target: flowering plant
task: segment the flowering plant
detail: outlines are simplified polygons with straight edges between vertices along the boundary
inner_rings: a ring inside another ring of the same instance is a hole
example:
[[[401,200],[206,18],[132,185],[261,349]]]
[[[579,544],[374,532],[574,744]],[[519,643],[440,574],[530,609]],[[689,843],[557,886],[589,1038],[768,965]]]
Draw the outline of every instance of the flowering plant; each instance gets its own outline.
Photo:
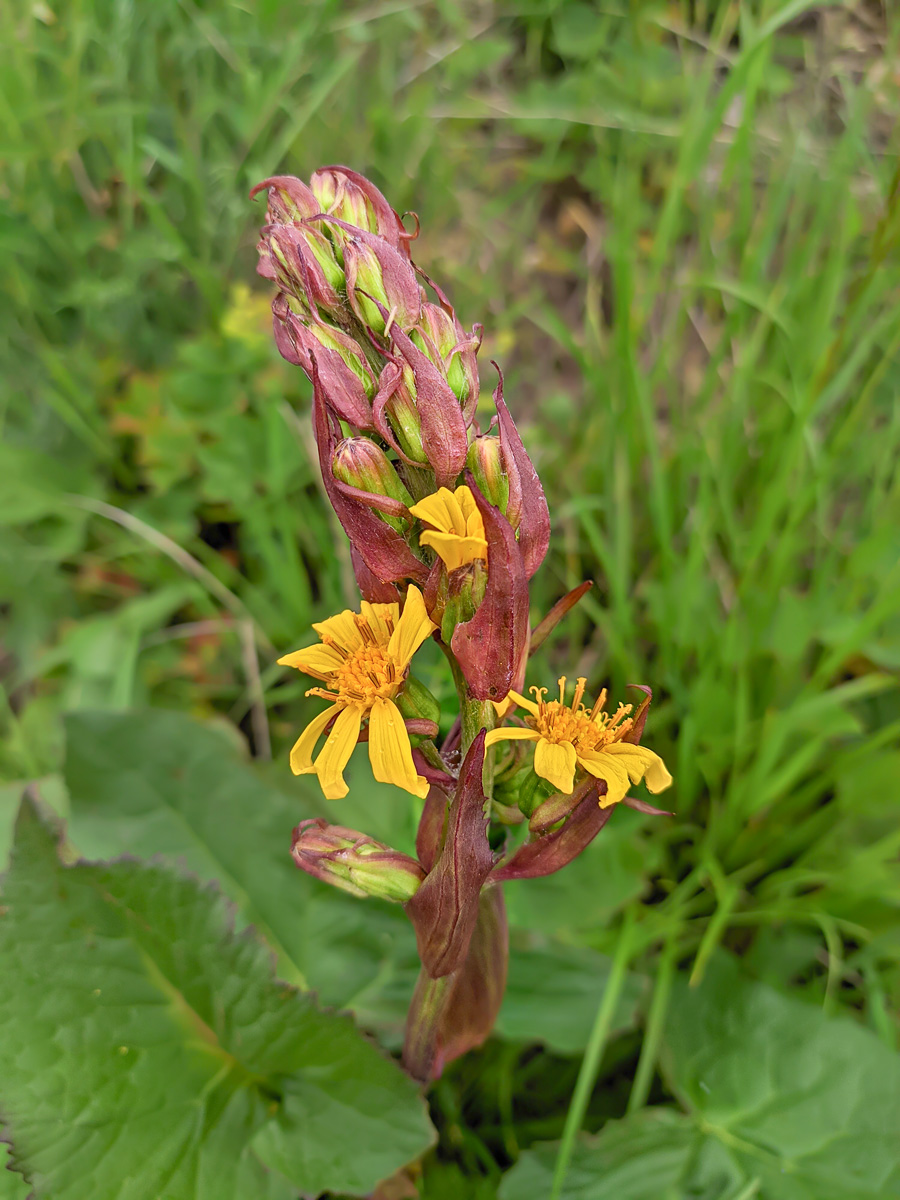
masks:
[[[325,491],[348,537],[361,600],[358,611],[346,610],[314,626],[320,640],[278,659],[321,682],[308,692],[329,702],[300,735],[289,756],[295,774],[315,774],[328,801],[348,794],[343,771],[358,742],[366,739],[374,776],[423,800],[414,859],[325,819],[303,822],[294,832],[293,855],[298,867],[358,896],[375,895],[402,902],[414,926],[422,968],[408,1017],[403,1063],[422,1082],[437,1077],[447,1062],[484,1041],[494,1024],[505,986],[508,946],[501,883],[546,875],[565,867],[592,841],[620,802],[653,814],[661,811],[627,793],[642,780],[652,793],[667,789],[672,779],[659,756],[640,744],[652,693],[607,713],[605,689],[590,707],[584,703],[588,680],[580,677],[567,704],[565,676],[558,680],[559,698],[547,701],[541,686],[524,695],[528,657],[591,584],[564,596],[532,632],[529,621],[529,582],[547,554],[551,526],[544,492],[505,401],[500,370],[488,429],[481,429],[477,359],[482,329],[464,330],[446,295],[412,261],[409,244],[415,237],[373,183],[344,166],[316,170],[308,185],[288,175],[266,179],[252,191],[268,194],[267,216],[259,246],[259,272],[279,286],[272,305],[275,345],[312,380],[314,430]],[[441,741],[439,704],[410,668],[417,651],[430,636],[448,657],[460,710]],[[526,838],[515,844],[509,832],[527,822]]]

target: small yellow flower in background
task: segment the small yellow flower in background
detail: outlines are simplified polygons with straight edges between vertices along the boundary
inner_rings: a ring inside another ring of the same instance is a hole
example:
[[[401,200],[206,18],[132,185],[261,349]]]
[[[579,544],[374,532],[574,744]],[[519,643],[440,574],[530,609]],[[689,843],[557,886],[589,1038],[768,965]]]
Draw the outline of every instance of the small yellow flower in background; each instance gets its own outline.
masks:
[[[632,727],[631,705],[622,705],[611,715],[604,711],[607,693],[603,690],[590,711],[581,703],[587,680],[579,677],[571,706],[566,706],[564,699],[566,677],[560,677],[560,700],[544,701],[545,688],[530,688],[536,703],[513,691],[507,697],[530,714],[525,719],[529,728],[502,728],[489,731],[486,740],[487,747],[505,739],[535,741],[534,771],[564,794],[571,794],[574,789],[574,774],[578,765],[608,785],[606,795],[600,797],[600,807],[607,808],[625,798],[631,784],[644,780],[652,793],[659,793],[670,786],[672,778],[661,758],[647,748],[622,740]]]
[[[443,487],[409,508],[410,513],[431,527],[420,535],[420,544],[433,548],[451,572],[478,559],[487,560],[488,549],[483,521],[470,488],[463,484],[453,492]]]
[[[320,696],[334,702],[308,725],[291,750],[290,765],[295,774],[315,773],[327,799],[340,799],[349,791],[342,774],[357,742],[363,718],[369,719],[369,756],[375,778],[404,789],[424,799],[429,783],[415,771],[409,736],[402,716],[394,701],[406,679],[411,658],[435,627],[427,615],[421,591],[410,585],[401,616],[398,604],[362,603],[360,614],[347,610],[314,626],[321,643],[292,652],[278,660],[280,665],[291,666],[325,682],[326,688],[312,688],[305,694]],[[316,760],[312,754],[320,736],[334,717],[334,723]]]

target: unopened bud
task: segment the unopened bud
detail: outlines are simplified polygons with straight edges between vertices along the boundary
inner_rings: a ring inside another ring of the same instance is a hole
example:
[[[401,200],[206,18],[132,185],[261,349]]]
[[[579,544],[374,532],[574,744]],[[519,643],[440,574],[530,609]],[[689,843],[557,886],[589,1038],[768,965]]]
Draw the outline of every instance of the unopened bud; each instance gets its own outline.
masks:
[[[449,644],[457,625],[471,621],[485,596],[488,575],[485,562],[482,558],[476,558],[463,566],[450,572],[448,576],[448,594],[441,621],[441,638]]]
[[[345,167],[327,167],[316,171],[311,178],[310,186],[322,212],[365,232],[384,238],[396,250],[408,259],[408,238],[398,215],[378,188],[363,176]],[[342,248],[352,236],[352,232],[332,223],[327,230],[338,248]]]
[[[413,269],[408,261],[384,241],[371,238],[368,242],[352,239],[344,245],[344,260],[348,298],[353,309],[360,321],[380,334],[384,333],[389,319],[405,330],[411,329],[419,319],[421,308],[421,294]]]
[[[268,242],[268,261],[263,250],[260,259],[274,270],[274,277],[284,291],[297,298],[309,309],[319,309],[338,320],[346,320],[345,281],[343,271],[335,259],[331,244],[320,231],[309,226],[273,225],[263,231],[264,243]]]
[[[405,719],[410,720],[423,720],[438,724],[440,720],[440,706],[430,690],[419,680],[414,676],[410,674],[405,683],[402,691],[396,699],[397,706]]]
[[[332,470],[335,477],[342,482],[366,492],[389,497],[408,507],[412,502],[412,498],[393,465],[379,446],[366,437],[344,438],[336,447],[332,461]],[[382,512],[381,516],[390,526],[400,532],[404,532],[410,522],[404,523],[401,518]]]
[[[373,206],[362,190],[342,173],[326,168],[315,172],[311,179],[311,188],[320,206],[320,211],[371,233],[378,233],[376,216]]]
[[[474,411],[478,396],[479,382],[475,357],[480,341],[475,333],[466,334],[456,319],[438,305],[427,303],[422,306],[422,314],[417,328],[410,335],[413,341],[442,372],[461,405]]]
[[[416,860],[351,829],[329,824],[321,818],[303,821],[295,830],[292,847],[292,855],[297,866],[312,876],[359,897],[372,896],[402,903],[409,901],[416,893],[425,876],[425,871]]]
[[[414,398],[415,390],[415,380],[413,371],[408,365],[404,365],[400,381],[392,393],[385,406],[394,435],[401,450],[413,462],[427,466],[429,461],[423,442],[420,415]],[[385,370],[394,370],[393,365],[389,364]]]
[[[294,224],[320,213],[320,203],[310,188],[296,177],[288,176],[277,176],[266,179],[254,187],[250,193],[251,199],[265,188],[268,193],[267,220],[268,224]]]
[[[363,351],[355,340],[343,331],[321,322],[315,322],[310,327],[309,333],[326,349],[336,352],[361,383],[369,400],[371,400],[377,390],[376,381]]]
[[[467,465],[484,497],[493,505],[506,515],[509,500],[510,482],[503,452],[498,438],[487,435],[475,437],[468,451]]]

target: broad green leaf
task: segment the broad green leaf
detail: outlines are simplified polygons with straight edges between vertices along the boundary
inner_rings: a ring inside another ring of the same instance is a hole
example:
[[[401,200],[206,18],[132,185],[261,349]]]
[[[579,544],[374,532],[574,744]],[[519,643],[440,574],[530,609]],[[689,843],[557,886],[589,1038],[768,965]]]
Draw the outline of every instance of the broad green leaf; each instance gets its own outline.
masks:
[[[585,1137],[576,1144],[561,1195],[564,1200],[681,1200],[687,1196],[720,1200],[729,1195],[728,1185],[735,1178],[727,1169],[704,1163],[702,1169],[710,1185],[718,1190],[693,1190],[697,1154],[702,1146],[702,1137],[689,1118],[668,1109],[649,1109],[621,1122],[610,1122],[596,1138]],[[498,1200],[545,1200],[551,1193],[558,1146],[554,1143],[536,1146],[524,1154],[514,1168],[504,1177],[498,1193]],[[685,1190],[690,1178],[692,1191]]]
[[[399,907],[351,898],[300,873],[289,856],[291,832],[300,819],[319,814],[344,823],[346,811],[328,802],[303,779],[293,780],[285,763],[285,788],[276,787],[240,757],[236,745],[222,734],[181,714],[151,710],[141,713],[75,713],[67,719],[66,780],[71,799],[70,837],[81,854],[101,858],[129,854],[145,858],[155,855],[184,866],[204,880],[216,880],[237,905],[242,921],[253,924],[277,952],[279,974],[290,982],[315,988],[326,1003],[352,1007],[357,998],[371,997],[372,983],[387,984],[401,964],[415,958],[415,941],[409,923]],[[379,803],[403,813],[404,793],[376,785],[368,794],[377,826]],[[383,828],[364,827],[375,836],[384,836]],[[395,1019],[400,1026],[408,994]]]
[[[27,801],[21,810],[0,925],[0,1101],[17,1166],[32,1183],[37,1197],[51,1200],[288,1200],[299,1191],[315,1194],[326,1189],[362,1194],[427,1148],[433,1135],[417,1088],[355,1030],[349,1018],[319,1012],[311,998],[274,979],[269,951],[248,931],[234,935],[220,893],[162,867],[129,862],[61,866],[53,840]]]
[[[29,1200],[32,1190],[19,1173],[13,1171],[9,1161],[9,1149],[6,1145],[0,1144],[0,1200]]]
[[[897,1119],[900,1108],[900,1058],[872,1033],[849,1018],[830,1018],[809,1004],[742,977],[736,962],[721,954],[713,962],[696,991],[682,983],[673,995],[665,1037],[663,1063],[668,1084],[712,1137],[719,1139],[750,1179],[762,1180],[760,1195],[775,1200],[857,1200],[900,1196],[900,1161]]]
[[[517,1041],[540,1041],[561,1054],[578,1054],[585,1048],[609,974],[610,960],[605,956],[590,949],[552,944],[543,948],[517,948],[514,941],[511,949],[507,989],[496,1027],[501,1036]],[[633,976],[626,979],[621,1000],[614,1019],[613,1030],[620,1031],[632,1027],[642,988],[641,982]]]

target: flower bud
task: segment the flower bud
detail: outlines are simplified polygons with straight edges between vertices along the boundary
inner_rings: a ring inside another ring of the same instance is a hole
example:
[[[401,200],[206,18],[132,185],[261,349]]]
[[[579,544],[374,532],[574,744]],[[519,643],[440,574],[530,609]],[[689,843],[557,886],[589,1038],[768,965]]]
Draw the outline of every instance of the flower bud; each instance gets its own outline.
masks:
[[[341,172],[326,168],[315,172],[311,179],[311,189],[319,203],[319,211],[335,217],[368,232],[378,233],[377,218],[372,205],[362,190]]]
[[[332,457],[332,470],[335,478],[364,492],[390,497],[408,507],[412,502],[412,498],[393,465],[379,446],[366,437],[343,438],[338,444]],[[382,512],[381,516],[391,527],[402,533],[409,525],[408,521],[404,523],[401,518]]]
[[[413,341],[441,371],[466,413],[468,423],[477,405],[479,382],[475,356],[480,344],[480,338],[476,332],[467,335],[456,318],[439,306],[429,303],[422,305],[422,314],[417,328],[410,335]]]
[[[385,242],[374,239],[367,241],[351,238],[344,247],[347,292],[351,307],[361,322],[380,334],[385,332],[388,318],[405,330],[411,329],[419,319],[421,308],[421,293],[412,268],[407,260]]]
[[[280,292],[272,304],[274,338],[279,352],[290,363],[301,366],[309,377],[313,377],[313,358],[328,403],[341,419],[360,430],[372,429],[372,412],[370,398],[375,389],[375,382],[361,349],[348,335],[318,320],[295,313],[292,307],[298,302]]]
[[[406,720],[423,720],[438,724],[440,720],[440,706],[430,690],[419,680],[410,673],[402,690],[395,702],[401,713]]]
[[[268,190],[267,217],[267,224],[294,224],[316,215],[321,211],[320,203],[310,188],[296,177],[290,176],[277,176],[268,178],[255,186],[250,193],[251,200],[264,188]]]
[[[506,516],[510,490],[510,482],[499,438],[483,435],[475,438],[469,449],[467,457],[467,465],[484,497]]]
[[[405,233],[401,220],[379,189],[362,175],[346,167],[335,166],[318,169],[313,175],[310,182],[311,190],[319,205],[320,211],[368,233],[380,236],[407,259],[409,235]],[[339,225],[330,225],[329,232],[337,247],[343,247],[352,235],[351,231],[343,230]]]
[[[356,831],[328,823],[320,818],[301,822],[294,831],[292,853],[296,865],[312,876],[359,897],[372,896],[405,904],[415,895],[425,877],[425,871],[416,860]]]
[[[310,226],[273,225],[263,229],[263,241],[267,243],[268,261],[264,250],[260,256],[273,271],[276,281],[284,291],[300,300],[303,305],[313,312],[321,310],[338,321],[347,322],[347,309],[344,297],[345,281],[343,271],[335,259],[331,245],[323,233]]]
[[[420,417],[414,397],[415,381],[412,369],[406,363],[401,367],[389,362],[382,371],[379,381],[379,389],[374,401],[373,417],[375,426],[389,444],[412,465],[429,466],[429,461],[424,447]]]

